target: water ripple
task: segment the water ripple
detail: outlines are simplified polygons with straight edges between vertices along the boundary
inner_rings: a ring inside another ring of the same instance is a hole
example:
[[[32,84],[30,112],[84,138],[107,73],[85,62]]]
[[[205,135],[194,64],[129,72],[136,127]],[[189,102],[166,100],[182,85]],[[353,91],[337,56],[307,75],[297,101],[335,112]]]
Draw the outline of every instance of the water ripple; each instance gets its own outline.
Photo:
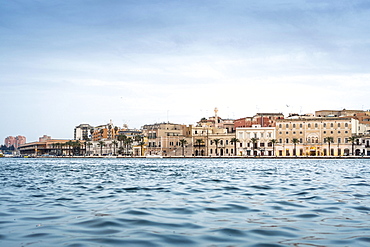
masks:
[[[370,217],[370,162],[366,160],[336,160],[220,159],[84,159],[0,159],[0,246],[175,246],[317,246],[370,246]]]

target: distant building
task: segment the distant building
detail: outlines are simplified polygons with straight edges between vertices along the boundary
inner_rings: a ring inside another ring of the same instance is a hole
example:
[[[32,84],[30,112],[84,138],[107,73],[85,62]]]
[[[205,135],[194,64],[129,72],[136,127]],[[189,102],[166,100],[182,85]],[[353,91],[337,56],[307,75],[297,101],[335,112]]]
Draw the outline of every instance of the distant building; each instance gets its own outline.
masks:
[[[39,137],[39,142],[44,142],[48,140],[51,140],[51,136],[44,135],[41,137]]]
[[[234,125],[235,129],[238,128],[250,128],[254,125],[259,125],[262,127],[275,127],[276,125],[276,120],[280,119],[284,119],[284,115],[281,113],[257,113],[255,116],[251,117],[247,117],[238,119],[234,121]]]
[[[94,130],[94,127],[88,124],[81,124],[77,126],[76,126],[74,130],[74,140],[87,140],[92,138],[92,131],[90,130]]]
[[[27,143],[26,142],[26,137],[22,136],[18,135],[20,136],[12,137],[14,136],[10,136],[6,138],[5,137],[4,144],[7,147],[15,146],[13,147],[17,149],[20,145]]]
[[[325,117],[303,118],[294,118],[277,120],[276,129],[276,152],[277,156],[327,156],[356,155],[352,150],[351,137],[363,135],[366,129],[363,124],[360,124],[358,120],[350,116],[348,117]]]

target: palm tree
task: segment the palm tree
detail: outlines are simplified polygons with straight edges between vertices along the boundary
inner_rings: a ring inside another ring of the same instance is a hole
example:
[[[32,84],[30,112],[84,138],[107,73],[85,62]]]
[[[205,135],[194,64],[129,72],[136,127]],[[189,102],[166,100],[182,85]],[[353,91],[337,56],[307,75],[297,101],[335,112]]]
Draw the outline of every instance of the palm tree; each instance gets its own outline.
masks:
[[[108,139],[112,139],[112,125],[109,124],[108,127]]]
[[[252,151],[254,156],[254,149],[256,148],[256,144],[258,140],[258,138],[251,138],[252,146]]]
[[[333,143],[334,140],[333,137],[326,137],[325,139],[324,137],[324,142],[327,142],[328,144],[328,152],[327,156],[331,155],[330,149],[331,151],[330,146],[330,144]]]
[[[75,155],[77,152],[77,155],[80,155],[81,147],[80,149],[81,145],[81,144],[79,140],[78,140],[74,142],[73,143],[73,154]]]
[[[118,147],[118,142],[115,140],[112,141],[114,151],[113,154],[114,155],[116,155],[116,147]]]
[[[186,139],[182,139],[178,142],[180,142],[182,149],[182,154],[184,157],[184,150],[186,143],[187,145],[187,140]]]
[[[116,125],[114,128],[114,138],[112,139],[117,139],[118,131],[119,129]]]
[[[202,143],[204,143],[203,139],[196,139],[195,142],[198,146],[199,151],[198,154],[199,156],[200,154],[200,148],[202,147],[200,147]]]
[[[118,140],[121,144],[120,146],[123,150],[123,143],[127,138],[127,136],[122,134],[120,134],[120,136],[119,134],[117,138]]]
[[[273,149],[273,156],[275,156],[275,145],[277,142],[277,140],[275,139],[271,139],[270,142],[272,143]]]
[[[124,141],[124,145],[126,150],[125,154],[127,155],[129,152],[129,148],[130,144],[134,143],[133,142],[133,139],[131,137],[127,137]]]
[[[296,146],[298,142],[299,144],[299,140],[297,138],[293,138],[292,141],[292,142],[294,146],[294,156],[297,156],[296,150]]]
[[[141,150],[140,156],[143,156],[143,147],[145,144],[146,143],[142,141],[140,143],[139,141],[140,148],[141,146],[140,152]]]
[[[87,142],[86,144],[88,147],[89,154],[90,154],[90,150],[92,145],[94,144],[90,142]]]
[[[105,142],[103,141],[99,141],[98,144],[99,147],[100,145],[100,155],[102,155],[102,150],[105,145]]]
[[[134,141],[139,142],[143,140],[141,139],[143,139],[141,135],[137,135],[134,137]]]
[[[355,144],[358,140],[358,137],[354,135],[350,137],[349,136],[348,141],[352,143],[352,155],[356,155],[354,153],[354,148]]]
[[[216,156],[218,156],[218,145],[220,141],[221,140],[217,138],[213,140],[215,143],[216,147],[215,152],[216,150]]]
[[[64,144],[67,146],[68,150],[69,156],[71,156],[71,148],[73,145],[74,144],[73,141],[70,140]]]
[[[234,144],[234,155],[238,155],[236,153],[236,143],[239,142],[240,142],[240,140],[236,138],[232,138],[231,141],[232,144]]]

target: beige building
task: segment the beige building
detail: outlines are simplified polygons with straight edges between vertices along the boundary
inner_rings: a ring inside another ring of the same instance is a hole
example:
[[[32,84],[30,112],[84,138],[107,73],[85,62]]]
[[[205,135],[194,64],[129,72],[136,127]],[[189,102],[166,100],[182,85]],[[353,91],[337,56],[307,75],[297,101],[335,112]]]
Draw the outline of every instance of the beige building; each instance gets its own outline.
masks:
[[[191,155],[191,145],[190,129],[185,125],[169,123],[158,123],[154,124],[144,125],[142,129],[145,140],[145,155],[148,156],[152,155],[171,156],[183,156],[183,152],[185,156]],[[186,139],[186,144],[182,148],[181,140]]]
[[[276,127],[276,138],[277,142],[276,147],[277,156],[333,156],[352,155],[351,148],[351,138],[352,136],[361,134],[364,129],[357,119],[350,117],[324,117],[306,118],[296,117],[294,118],[277,120]]]
[[[234,145],[231,139],[235,138],[235,132],[229,132],[230,129],[226,127],[224,128],[206,126],[202,126],[198,124],[196,127],[191,126],[191,132],[193,151],[192,150],[193,156],[212,156],[210,157],[219,156],[235,156]]]

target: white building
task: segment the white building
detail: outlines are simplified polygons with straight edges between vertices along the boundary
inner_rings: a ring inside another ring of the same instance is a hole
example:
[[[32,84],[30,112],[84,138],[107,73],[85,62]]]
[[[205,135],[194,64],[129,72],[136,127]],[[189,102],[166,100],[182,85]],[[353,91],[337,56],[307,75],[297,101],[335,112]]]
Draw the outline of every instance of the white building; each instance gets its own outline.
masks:
[[[256,124],[251,127],[240,127],[236,128],[236,137],[240,142],[236,145],[238,146],[237,150],[237,154],[241,156],[274,156],[274,147],[270,140],[275,139],[275,127],[262,127]]]

